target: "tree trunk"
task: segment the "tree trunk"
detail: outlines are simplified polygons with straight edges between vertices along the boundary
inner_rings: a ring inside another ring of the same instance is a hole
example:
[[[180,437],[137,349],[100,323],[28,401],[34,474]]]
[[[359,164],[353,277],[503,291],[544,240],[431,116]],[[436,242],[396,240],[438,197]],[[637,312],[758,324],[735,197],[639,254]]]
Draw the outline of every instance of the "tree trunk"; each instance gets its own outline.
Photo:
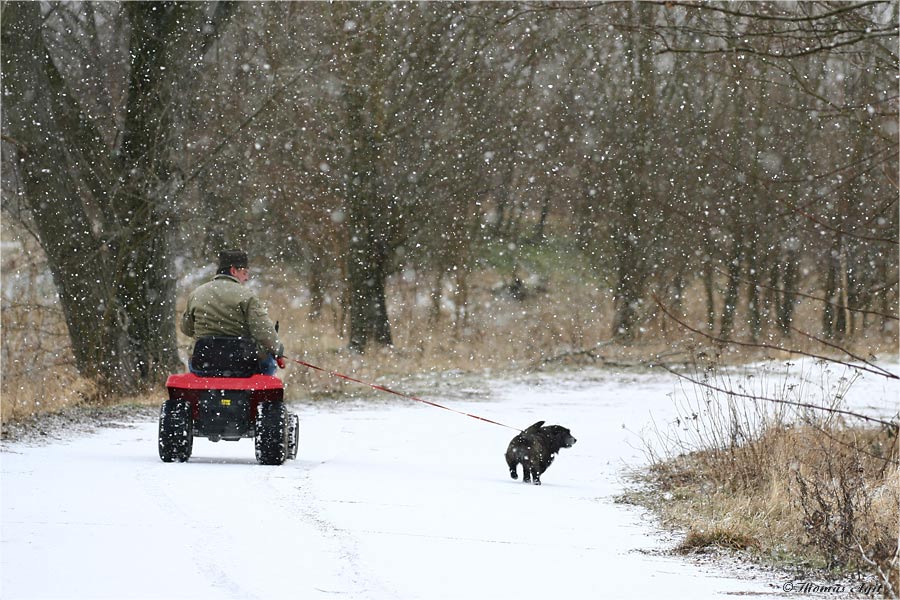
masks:
[[[324,307],[325,297],[325,276],[322,258],[318,255],[314,255],[309,262],[309,269],[307,278],[307,282],[310,293],[310,306],[308,316],[311,321],[319,321]]]
[[[840,287],[840,297],[839,301],[841,305],[839,323],[843,322],[843,327],[840,328],[842,335],[847,336],[853,333],[853,316],[850,310],[850,293],[849,270],[847,258],[847,246],[845,236],[841,235],[839,243]]]
[[[347,270],[350,305],[349,348],[356,352],[363,352],[371,340],[382,345],[392,345],[392,339],[385,294],[398,220],[393,202],[383,191],[382,174],[382,149],[385,143],[385,109],[382,97],[384,78],[381,54],[372,52],[371,45],[382,43],[384,6],[347,5],[342,7],[355,22],[370,24],[364,31],[346,31],[342,60],[344,83],[343,97],[345,113],[348,175],[344,188],[349,247]]]
[[[128,328],[128,312],[118,296],[115,266],[108,248],[94,233],[92,223],[80,201],[78,172],[69,163],[66,142],[82,132],[71,131],[70,114],[60,115],[57,109],[77,107],[69,95],[44,44],[41,29],[40,5],[36,3],[11,3],[4,8],[3,55],[4,89],[9,91],[4,103],[11,136],[18,141],[17,151],[25,201],[33,216],[37,234],[52,273],[69,333],[76,365],[80,373],[113,390],[131,389],[140,381]]]
[[[455,319],[454,326],[457,334],[468,326],[469,314],[468,302],[469,292],[468,276],[469,274],[468,267],[464,264],[459,264],[455,274],[455,285],[456,283],[454,298],[455,308]]]
[[[652,19],[651,8],[647,5],[637,4],[632,7],[635,30],[629,38],[631,58],[634,62],[635,79],[631,99],[635,114],[632,135],[633,158],[630,164],[622,166],[623,191],[621,205],[617,207],[620,217],[619,226],[614,233],[617,250],[617,282],[615,290],[616,312],[613,325],[613,334],[628,340],[634,339],[637,332],[638,310],[643,300],[648,272],[646,253],[649,247],[646,221],[652,192],[646,171],[648,162],[646,154],[654,139],[653,133],[656,92],[649,38],[645,28]]]
[[[613,334],[627,340],[635,339],[638,310],[642,301],[644,277],[642,273],[643,268],[638,255],[638,250],[632,240],[625,239],[623,245],[619,250],[617,273],[616,298],[616,312],[613,325]]]
[[[550,205],[550,199],[545,199],[542,205],[538,223],[536,223],[531,239],[528,241],[533,245],[541,245],[545,240],[545,228],[547,219],[549,215]]]
[[[437,325],[440,319],[441,307],[443,292],[442,293],[444,273],[442,269],[438,268],[434,276],[433,286],[430,293],[431,307],[430,306],[429,322],[433,325]]]
[[[367,121],[366,97],[361,89],[350,89],[344,94],[347,105],[348,131],[355,132],[351,145],[349,163],[351,167],[350,180],[346,188],[347,221],[349,229],[348,282],[350,293],[350,319],[349,348],[357,352],[363,352],[370,340],[389,346],[392,342],[385,297],[386,278],[388,273],[390,224],[386,214],[385,203],[378,193],[377,164],[379,153],[378,135]]]
[[[826,279],[824,289],[824,301],[822,321],[822,328],[825,336],[831,338],[836,337],[837,333],[836,324],[836,315],[835,306],[832,304],[833,298],[837,290],[837,269],[834,257],[829,255],[826,267]]]
[[[352,351],[363,352],[370,340],[383,345],[392,345],[392,338],[385,297],[385,285],[387,274],[387,253],[384,244],[372,240],[364,234],[358,238],[358,242],[351,242],[348,270],[350,293],[350,335],[349,346]]]
[[[741,270],[742,256],[742,241],[738,236],[733,240],[728,271],[728,279],[726,292],[720,326],[720,337],[725,340],[729,340],[732,335],[734,327],[734,322],[739,296],[739,275]]]
[[[171,33],[173,14],[147,3],[130,3],[125,5],[132,28],[129,91],[129,108],[126,112],[121,145],[121,170],[128,175],[122,190],[114,199],[115,231],[107,243],[115,250],[118,274],[116,292],[126,316],[126,328],[141,378],[161,378],[178,364],[176,344],[174,262],[171,253],[171,228],[163,224],[175,221],[174,207],[175,181],[165,133],[171,130],[172,111],[168,108],[173,101],[167,83],[158,75],[168,67],[167,33]]]
[[[705,237],[706,256],[703,266],[703,276],[704,292],[706,308],[706,327],[708,332],[712,333],[715,329],[716,318],[715,299],[715,283],[714,272],[712,264],[712,244],[707,234]]]
[[[790,335],[795,305],[795,287],[797,282],[798,266],[799,259],[796,251],[789,251],[784,260],[782,282],[783,290],[778,308],[778,322],[781,332],[786,336]]]
[[[175,332],[175,285],[170,236],[174,225],[174,183],[168,163],[170,106],[164,95],[169,74],[177,70],[166,59],[192,65],[190,50],[203,45],[183,45],[199,28],[193,26],[187,16],[207,18],[201,7],[137,2],[125,6],[131,24],[129,48],[132,61],[124,127],[119,136],[122,148],[110,149],[82,110],[53,61],[42,35],[43,18],[40,3],[17,2],[4,5],[3,58],[5,120],[10,136],[16,140],[25,204],[29,207],[59,295],[78,371],[111,392],[136,391],[158,382],[163,374],[178,366]],[[180,45],[177,55],[166,44]],[[93,203],[93,219],[85,208]],[[209,27],[197,38],[209,36]]]
[[[779,292],[781,276],[781,267],[779,261],[776,255],[769,268],[768,275],[767,289],[764,294],[764,313],[768,322],[773,316],[777,319],[780,303],[780,294]]]
[[[758,243],[754,237],[749,250],[747,270],[748,276],[748,313],[751,338],[754,342],[758,341],[762,330],[762,326],[763,300],[760,287],[762,276],[763,267],[758,254]]]

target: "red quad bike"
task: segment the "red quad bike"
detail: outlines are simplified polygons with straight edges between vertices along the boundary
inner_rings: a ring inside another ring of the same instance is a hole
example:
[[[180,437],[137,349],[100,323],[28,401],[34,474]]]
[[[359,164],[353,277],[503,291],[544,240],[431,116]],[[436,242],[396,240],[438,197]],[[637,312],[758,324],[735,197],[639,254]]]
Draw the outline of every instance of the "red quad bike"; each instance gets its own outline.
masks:
[[[299,417],[287,411],[284,402],[284,386],[279,378],[238,369],[201,369],[201,376],[190,373],[169,375],[166,385],[170,398],[162,404],[160,412],[158,445],[160,458],[165,462],[186,462],[191,456],[194,437],[204,437],[215,443],[221,440],[234,441],[244,438],[254,438],[256,459],[262,465],[281,465],[285,460],[296,458],[299,440]],[[196,351],[193,365],[198,364]]]

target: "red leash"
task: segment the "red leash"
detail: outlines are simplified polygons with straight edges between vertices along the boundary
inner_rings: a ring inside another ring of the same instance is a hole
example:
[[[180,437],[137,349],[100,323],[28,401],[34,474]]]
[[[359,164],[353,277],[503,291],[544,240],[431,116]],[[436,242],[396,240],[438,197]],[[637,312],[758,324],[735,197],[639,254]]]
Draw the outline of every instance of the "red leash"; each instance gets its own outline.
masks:
[[[518,431],[523,430],[479,416],[457,410],[426,400],[410,395],[399,392],[383,386],[370,383],[357,379],[348,376],[334,371],[330,371],[303,361],[288,357],[284,357],[301,365],[330,375],[339,378],[367,386],[374,389],[396,395],[411,400],[422,403],[482,421]]]

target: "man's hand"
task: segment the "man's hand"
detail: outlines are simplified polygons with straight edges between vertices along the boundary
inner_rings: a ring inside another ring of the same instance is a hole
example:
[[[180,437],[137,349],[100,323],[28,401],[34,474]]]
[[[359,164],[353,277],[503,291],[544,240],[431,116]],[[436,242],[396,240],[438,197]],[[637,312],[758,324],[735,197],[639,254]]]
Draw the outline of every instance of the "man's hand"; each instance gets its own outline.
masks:
[[[286,368],[286,361],[284,357],[282,356],[278,356],[280,357],[276,357],[276,362],[279,367],[279,368],[284,369]]]

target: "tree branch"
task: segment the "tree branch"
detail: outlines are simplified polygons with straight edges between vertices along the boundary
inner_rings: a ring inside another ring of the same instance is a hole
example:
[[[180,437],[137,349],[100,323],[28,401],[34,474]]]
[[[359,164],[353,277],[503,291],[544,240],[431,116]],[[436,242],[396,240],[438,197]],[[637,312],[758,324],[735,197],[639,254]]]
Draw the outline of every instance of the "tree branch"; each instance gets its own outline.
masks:
[[[838,364],[854,369],[871,373],[891,379],[900,379],[900,377],[868,361],[862,361],[866,366],[846,362],[825,356],[776,345],[752,342],[745,342],[722,338],[702,331],[691,326],[676,317],[669,311],[656,294],[650,294],[664,314],[681,326],[686,329],[722,345],[734,345],[753,348],[774,350],[796,355],[804,356]],[[837,348],[852,358],[859,359],[843,348]]]
[[[699,380],[679,372],[662,363],[653,363],[654,366],[658,366],[670,373],[695,385],[733,397],[749,399],[821,411],[833,414],[838,414],[882,425],[894,431],[900,430],[900,423],[869,416],[848,410],[795,401],[773,398],[738,392],[714,385],[708,382]]]
[[[815,300],[842,310],[848,310],[856,313],[877,316],[891,320],[900,321],[900,319],[896,316],[874,311],[850,307],[826,300],[826,299],[793,290],[787,290],[753,282],[741,277],[736,277],[740,282],[752,285],[757,288],[780,293],[789,293],[796,296],[808,299]],[[711,268],[722,275],[731,276],[719,268],[713,265]]]

